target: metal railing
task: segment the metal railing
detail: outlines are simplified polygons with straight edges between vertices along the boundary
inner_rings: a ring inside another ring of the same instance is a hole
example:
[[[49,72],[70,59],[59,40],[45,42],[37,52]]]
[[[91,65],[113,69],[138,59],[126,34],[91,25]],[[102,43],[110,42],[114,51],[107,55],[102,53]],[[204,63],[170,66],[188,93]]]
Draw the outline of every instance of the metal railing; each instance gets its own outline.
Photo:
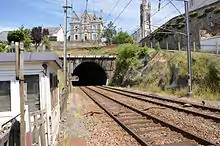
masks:
[[[16,145],[20,145],[20,122],[15,119],[21,115],[19,114],[14,117],[10,119],[6,122],[1,125],[0,132],[0,146]]]

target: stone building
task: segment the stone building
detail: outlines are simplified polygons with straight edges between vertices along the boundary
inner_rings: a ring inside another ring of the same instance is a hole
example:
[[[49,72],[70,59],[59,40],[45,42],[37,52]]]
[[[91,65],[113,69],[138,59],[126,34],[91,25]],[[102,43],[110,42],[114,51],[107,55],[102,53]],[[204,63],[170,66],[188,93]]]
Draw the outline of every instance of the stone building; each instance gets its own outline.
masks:
[[[100,15],[99,17],[94,14],[88,13],[86,9],[83,14],[81,16],[77,15],[75,11],[72,12],[72,21],[70,24],[70,41],[80,42],[84,41],[95,42],[99,41],[101,42],[103,31],[103,23],[102,10],[100,11]]]
[[[138,29],[131,35],[134,41],[138,42],[142,39],[149,35],[150,35],[151,31],[151,9],[150,2],[147,0],[142,0],[142,2],[140,6],[140,28]]]

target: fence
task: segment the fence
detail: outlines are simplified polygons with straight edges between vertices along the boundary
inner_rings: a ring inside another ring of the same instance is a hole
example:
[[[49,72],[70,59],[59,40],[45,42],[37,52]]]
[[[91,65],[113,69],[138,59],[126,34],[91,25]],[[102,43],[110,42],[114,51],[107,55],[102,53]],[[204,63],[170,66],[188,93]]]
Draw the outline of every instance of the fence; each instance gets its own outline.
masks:
[[[31,145],[34,146],[46,146],[46,143],[48,143],[49,136],[48,135],[48,128],[47,123],[48,125],[47,119],[46,110],[40,110],[42,111],[37,111],[29,114],[30,119],[29,117],[30,127],[29,125],[31,136]]]
[[[191,43],[191,51],[194,52],[199,52],[210,53],[219,54],[220,52],[220,44],[217,40],[216,42],[207,43],[199,42],[202,44],[198,45],[198,43],[194,42]],[[176,45],[175,49],[169,46],[171,45],[167,42],[166,42],[165,46],[164,44],[160,46],[162,48],[160,49],[167,50],[175,50],[184,51],[186,50],[186,46],[182,44],[180,43],[182,42],[177,42]],[[149,44],[145,43],[144,46],[146,46],[147,44],[148,47],[155,48],[156,44],[152,44],[154,43],[152,42]]]

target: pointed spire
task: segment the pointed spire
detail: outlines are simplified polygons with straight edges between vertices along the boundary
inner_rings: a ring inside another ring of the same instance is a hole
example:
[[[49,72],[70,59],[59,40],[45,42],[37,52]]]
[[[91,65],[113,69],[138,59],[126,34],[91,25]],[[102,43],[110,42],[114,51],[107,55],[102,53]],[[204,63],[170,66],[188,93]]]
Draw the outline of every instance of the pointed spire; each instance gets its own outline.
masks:
[[[100,12],[100,16],[99,19],[102,20],[103,18],[103,10],[101,8]]]

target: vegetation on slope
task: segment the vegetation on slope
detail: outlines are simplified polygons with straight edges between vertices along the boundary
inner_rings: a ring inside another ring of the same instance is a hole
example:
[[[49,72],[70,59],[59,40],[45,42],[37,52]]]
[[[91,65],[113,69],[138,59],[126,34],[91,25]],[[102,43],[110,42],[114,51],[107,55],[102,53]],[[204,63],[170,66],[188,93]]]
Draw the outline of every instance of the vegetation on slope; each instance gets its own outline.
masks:
[[[109,84],[116,86],[130,86],[144,89],[149,91],[156,92],[166,92],[183,96],[187,94],[187,59],[186,52],[169,52],[158,50],[154,50],[147,48],[140,48],[135,45],[126,44],[128,45],[122,45],[118,47],[116,65],[116,70],[114,76]],[[220,67],[219,63],[220,59],[216,55],[212,54],[198,53],[192,53],[192,59],[193,81],[193,96],[205,97],[206,98],[211,99],[214,97],[219,100],[218,94],[220,93],[220,87],[219,83],[220,79]]]

